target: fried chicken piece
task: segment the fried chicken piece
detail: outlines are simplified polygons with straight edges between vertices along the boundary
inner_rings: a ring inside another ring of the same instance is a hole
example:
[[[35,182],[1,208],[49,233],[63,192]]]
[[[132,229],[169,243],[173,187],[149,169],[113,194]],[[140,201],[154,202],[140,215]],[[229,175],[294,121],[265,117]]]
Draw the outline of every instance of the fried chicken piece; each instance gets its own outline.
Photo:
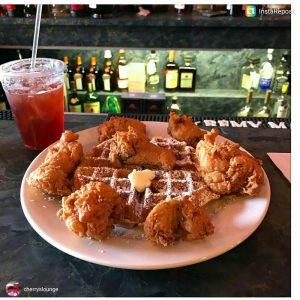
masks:
[[[191,116],[182,115],[178,115],[174,112],[170,112],[170,116],[167,130],[169,135],[170,135],[174,138],[179,141],[184,141],[189,145],[195,148],[197,144],[203,137],[206,132],[198,127],[192,120]]]
[[[133,128],[138,132],[142,133],[146,133],[146,125],[141,122],[135,119],[118,117],[111,117],[109,120],[99,125],[98,127],[99,139],[98,137],[99,142],[102,142],[106,140],[111,138],[117,131],[128,131],[129,127],[129,126]]]
[[[214,193],[208,188],[204,188],[197,191],[193,193],[191,197],[185,196],[181,201],[181,212],[182,216],[181,218],[182,240],[193,240],[202,239],[206,236],[214,233],[214,227],[210,221],[207,212],[202,207],[210,201],[220,198],[220,196]]]
[[[60,141],[50,148],[44,161],[40,166],[29,175],[28,184],[41,190],[43,193],[55,196],[63,196],[71,193],[71,182],[69,178],[72,173],[81,160],[83,151],[82,146],[77,140],[79,135],[67,130],[62,135]]]
[[[264,177],[262,167],[262,162],[259,160],[254,158],[244,151],[241,150],[239,144],[234,144],[227,141],[217,144],[215,140],[218,134],[218,130],[214,129],[212,131],[204,136],[204,140],[199,142],[196,149],[196,166],[207,185],[217,194],[228,194],[232,193],[237,194],[242,194],[255,195],[258,191],[260,186],[263,182]]]
[[[123,211],[123,203],[117,192],[111,187],[109,185],[102,182],[90,182],[79,189],[70,195],[62,198],[62,207],[57,214],[61,219],[65,221],[66,225],[69,230],[82,237],[90,237],[97,240],[102,240],[108,237],[114,227],[114,224],[118,223]]]
[[[124,162],[124,164],[131,165],[154,167],[162,168],[167,170],[171,170],[175,166],[176,160],[175,155],[172,150],[162,148],[150,142],[146,135],[137,131],[133,128],[129,126],[129,131],[125,132],[118,132],[113,136],[113,140],[110,146],[110,152],[109,157],[112,163],[115,165],[119,163],[120,167]]]
[[[219,196],[211,191],[206,187],[197,191],[190,196],[185,196],[177,199],[173,199],[160,202],[154,207],[147,217],[144,224],[145,237],[156,244],[166,246],[174,244],[176,240],[180,239],[187,240],[193,240],[202,239],[214,232],[214,227],[210,221],[207,213],[203,208],[204,205],[210,201],[219,198]]]
[[[159,245],[167,246],[172,244],[176,241],[178,230],[180,223],[180,216],[181,218],[180,209],[180,202],[177,200],[172,200],[168,201],[164,201],[157,204],[151,211],[148,215],[144,224],[144,230],[146,238],[151,241]]]

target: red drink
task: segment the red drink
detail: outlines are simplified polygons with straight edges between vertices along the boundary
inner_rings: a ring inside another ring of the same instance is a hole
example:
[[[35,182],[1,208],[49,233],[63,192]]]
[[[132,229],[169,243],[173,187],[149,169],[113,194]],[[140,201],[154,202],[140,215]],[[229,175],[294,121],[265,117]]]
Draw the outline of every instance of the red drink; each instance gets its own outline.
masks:
[[[63,91],[63,85],[58,86],[53,86],[51,90],[36,94],[27,94],[9,91],[6,94],[16,118],[16,121],[25,145],[27,147],[34,150],[38,150],[43,149],[59,139],[64,129],[64,112]]]
[[[26,59],[10,62],[0,66],[0,78],[8,100],[9,102],[25,146],[33,150],[41,150],[58,140],[64,130],[64,98],[63,85],[65,64],[61,61],[53,59],[43,58],[36,58],[35,69],[31,69],[30,63],[30,59]]]

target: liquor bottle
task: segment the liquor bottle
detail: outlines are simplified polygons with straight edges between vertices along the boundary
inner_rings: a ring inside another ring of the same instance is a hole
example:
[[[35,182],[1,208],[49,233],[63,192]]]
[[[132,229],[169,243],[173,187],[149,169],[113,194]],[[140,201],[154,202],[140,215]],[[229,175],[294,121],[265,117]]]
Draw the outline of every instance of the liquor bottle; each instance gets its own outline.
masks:
[[[260,75],[259,86],[261,90],[264,90],[271,89],[273,77],[274,75],[273,58],[273,54],[272,54],[274,49],[268,49],[267,56],[267,60],[262,63],[260,71]]]
[[[117,5],[102,5],[90,4],[89,7],[89,13],[91,17],[96,18],[108,18],[113,17],[117,10]]]
[[[74,17],[85,17],[87,15],[86,10],[86,9],[85,5],[71,5],[70,12],[71,16]]]
[[[112,67],[112,55],[110,50],[105,50],[104,55],[105,60],[104,61],[104,69],[102,77],[103,85],[103,90],[109,92],[113,91],[115,87],[114,81],[115,77],[114,71]]]
[[[69,103],[68,104],[70,113],[71,112],[82,112],[82,104],[80,100],[77,95],[76,86],[75,81],[71,81],[71,91],[69,99]]]
[[[274,84],[274,88],[273,89],[275,93],[280,93],[282,89],[283,84],[289,81],[290,71],[290,69],[288,65],[288,57],[286,53],[282,55],[279,65],[276,69],[275,74]]]
[[[93,86],[92,82],[88,82],[88,89],[86,94],[85,99],[83,106],[84,108],[84,112],[91,113],[100,113],[100,104],[99,97],[97,93],[93,91]]]
[[[0,83],[0,110],[5,110],[7,109],[6,102],[6,96],[3,88],[1,82]]]
[[[119,91],[124,92],[128,91],[128,61],[126,60],[125,51],[124,49],[120,49],[119,52],[119,56],[116,69],[117,75],[117,86]]]
[[[70,9],[69,5],[59,5],[53,4],[51,10],[51,14],[52,12],[53,17],[61,17],[70,16]]]
[[[243,5],[237,5],[229,4],[227,5],[227,9],[228,11],[230,16],[235,17],[239,17],[244,15]]]
[[[246,105],[237,112],[237,116],[240,117],[249,117],[253,116],[253,109],[251,105],[253,95],[253,91],[251,88],[248,92],[246,99]]]
[[[111,95],[107,97],[108,99],[109,112],[112,113],[121,113],[121,104],[119,100],[116,96],[112,95]]]
[[[5,8],[7,11],[7,16],[12,17],[24,17],[24,6],[22,5],[11,5],[7,4],[6,6],[5,4]]]
[[[159,68],[159,58],[155,50],[151,50],[151,51],[148,57],[147,56],[146,75],[147,80],[146,87],[148,92],[158,92],[160,87]]]
[[[278,107],[278,109],[276,117],[279,118],[287,118],[289,114],[289,105],[285,99],[284,98],[282,102],[281,100]]]
[[[175,55],[174,50],[170,50],[169,52],[169,56],[168,61],[165,67],[164,72],[164,77],[165,81],[164,83],[164,87],[166,91],[174,91],[177,89],[178,85],[179,69],[177,64],[175,63],[174,58]]]
[[[100,9],[100,5],[93,4],[89,4],[89,15],[93,18],[97,19],[98,18],[102,18],[101,10]]]
[[[86,72],[84,67],[82,67],[82,61],[81,56],[77,56],[76,59],[76,67],[74,75],[74,79],[76,84],[76,89],[79,91],[85,90],[86,88]]]
[[[277,100],[274,105],[272,112],[272,116],[276,118],[279,110],[280,105],[281,107],[280,114],[278,115],[282,115],[283,113],[283,103],[286,103],[286,96],[288,91],[289,85],[287,81],[286,83],[284,83],[282,87],[281,94],[277,99]]]
[[[87,75],[87,80],[91,82],[92,82],[93,86],[93,91],[99,90],[101,89],[100,82],[100,71],[98,67],[97,66],[97,60],[95,56],[92,56],[90,60],[90,65],[89,72]]]
[[[192,59],[193,58],[189,56],[185,56],[184,59],[185,65],[180,67],[179,68],[179,89],[183,91],[195,91],[196,81],[196,74],[197,70],[196,67],[191,66]]]
[[[24,13],[26,18],[34,17],[36,14],[36,6],[34,5],[27,5],[29,4],[25,5],[24,9]]]
[[[177,13],[177,15],[184,15],[191,14],[193,10],[193,5],[177,4],[175,4],[174,7]]]
[[[5,16],[6,16],[6,12],[5,5],[0,5],[0,17]]]
[[[109,113],[109,96],[107,96],[101,104],[100,107],[101,105],[101,113]]]
[[[176,96],[172,97],[171,102],[171,104],[169,108],[168,107],[168,111],[173,112],[175,112],[177,114],[182,114],[181,108],[179,104],[178,103],[178,98],[179,97]]]
[[[69,65],[69,60],[68,56],[64,56],[64,64],[65,62],[67,69],[66,67],[65,74],[65,85],[67,90],[70,90],[70,83],[73,79],[73,76],[74,72],[70,66]]]
[[[246,65],[242,67],[242,72],[241,87],[247,90],[252,89],[258,89],[259,81],[260,77],[259,72],[259,68],[258,66],[260,62],[260,59],[249,58]]]
[[[254,115],[256,117],[270,117],[271,115],[270,108],[269,110],[269,105],[271,97],[272,92],[271,90],[267,90],[265,96],[263,106],[260,108],[258,110]]]

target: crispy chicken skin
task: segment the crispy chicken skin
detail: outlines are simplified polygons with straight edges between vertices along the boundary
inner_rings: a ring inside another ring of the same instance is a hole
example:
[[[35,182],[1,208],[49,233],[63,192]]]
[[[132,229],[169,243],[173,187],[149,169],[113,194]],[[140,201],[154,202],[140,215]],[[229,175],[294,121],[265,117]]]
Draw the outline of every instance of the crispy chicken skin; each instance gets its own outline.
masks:
[[[182,216],[181,218],[182,240],[193,240],[202,239],[214,232],[214,227],[210,221],[207,212],[202,208],[205,204],[212,200],[218,199],[220,195],[214,194],[210,189],[206,188],[201,190],[196,191],[193,195],[189,197],[185,196],[181,202],[181,212]]]
[[[205,182],[210,188],[214,192],[218,194],[242,194],[255,195],[258,191],[260,186],[263,182],[264,177],[262,167],[261,168],[262,162],[256,159],[240,149],[240,146],[226,141],[218,144],[214,142],[218,134],[218,130],[214,129],[204,136],[204,140],[199,142],[196,149],[196,166]]]
[[[31,173],[28,179],[28,184],[41,190],[43,193],[55,196],[63,196],[71,193],[71,183],[69,177],[72,173],[80,161],[83,153],[82,146],[77,140],[79,136],[71,131],[65,131],[62,135],[60,141],[50,148],[44,161],[36,170]]]
[[[117,131],[128,131],[129,127],[129,126],[133,128],[138,132],[142,133],[146,133],[146,125],[141,122],[135,119],[118,117],[111,117],[109,120],[98,126],[99,139],[98,137],[99,142],[102,142],[106,140],[111,138]]]
[[[169,124],[167,129],[168,133],[169,134],[174,138],[179,141],[184,141],[189,145],[195,148],[197,144],[203,137],[206,132],[207,131],[205,131],[201,129],[196,125],[194,123],[191,116],[182,115],[178,115],[174,112],[170,112]]]
[[[174,154],[171,150],[162,148],[156,145],[152,144],[146,136],[146,135],[137,131],[130,126],[128,132],[118,132],[113,136],[113,140],[110,146],[110,153],[109,155],[110,159],[114,165],[118,164],[122,165],[122,163],[129,165],[136,165],[143,166],[158,167],[166,170],[170,170],[174,167],[176,162],[176,158]]]
[[[180,239],[187,240],[193,240],[202,239],[214,232],[214,226],[210,221],[207,212],[203,209],[203,205],[212,200],[220,198],[219,196],[211,191],[207,187],[197,191],[191,196],[185,196],[178,199],[173,199],[160,202],[154,207],[147,217],[144,224],[144,229],[146,238],[156,244],[166,246],[174,244],[176,240]]]
[[[122,201],[116,191],[108,185],[102,182],[90,182],[79,189],[70,195],[62,198],[62,207],[57,214],[61,219],[65,221],[66,225],[69,230],[82,237],[90,237],[97,240],[102,240],[108,237],[114,226],[119,220],[123,210],[123,206]]]
[[[144,230],[146,238],[151,241],[159,245],[167,246],[172,244],[176,241],[178,229],[180,224],[180,219],[181,215],[180,212],[180,202],[177,200],[171,200],[169,201],[164,201],[157,204],[148,215],[144,224]]]

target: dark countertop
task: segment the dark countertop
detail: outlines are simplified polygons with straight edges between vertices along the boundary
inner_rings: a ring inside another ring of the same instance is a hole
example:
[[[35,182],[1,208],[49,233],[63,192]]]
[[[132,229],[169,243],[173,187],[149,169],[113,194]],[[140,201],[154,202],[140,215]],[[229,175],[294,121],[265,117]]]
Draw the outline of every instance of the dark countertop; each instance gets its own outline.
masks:
[[[273,16],[267,15],[252,18],[242,17],[221,16],[215,17],[205,17],[195,13],[191,15],[181,16],[171,13],[155,13],[145,17],[140,17],[134,14],[124,14],[112,18],[96,19],[89,17],[78,18],[70,17],[42,18],[41,25],[51,25],[55,26],[60,25],[75,26],[79,25],[90,26],[97,26],[101,27],[106,26],[134,26],[175,27],[218,27],[222,26],[227,27],[291,27],[291,19],[290,15],[277,15]],[[34,25],[35,21],[35,18],[22,18],[0,17],[0,24]]]
[[[4,289],[7,282],[14,280],[20,282],[23,287],[53,287],[59,289],[55,296],[121,296],[154,296],[168,297],[187,296],[241,297],[246,296],[291,297],[291,196],[290,184],[267,156],[267,152],[290,152],[290,129],[220,128],[222,135],[240,144],[258,158],[263,160],[264,168],[270,181],[272,195],[269,209],[264,220],[257,230],[244,242],[232,250],[218,257],[202,263],[175,269],[152,271],[138,271],[118,269],[101,266],[86,262],[63,253],[46,242],[31,228],[22,211],[19,196],[21,181],[25,171],[37,153],[27,150],[23,146],[14,121],[0,121],[0,254],[0,296],[6,296]],[[77,116],[67,115],[65,128],[77,131],[97,125],[104,119],[97,116]],[[52,293],[39,293],[31,292],[29,296],[52,296]]]
[[[225,16],[213,17],[204,17],[195,13],[191,15],[179,17],[175,14],[169,13],[162,14],[156,13],[145,17],[139,17],[133,14],[125,14],[112,18],[102,19],[65,17],[53,18],[42,18],[39,42],[39,47],[55,47],[59,48],[66,47],[100,47],[153,48],[166,48],[189,49],[205,48],[212,49],[266,48],[289,49],[291,37],[291,15],[262,15],[254,18]],[[18,18],[0,17],[0,32],[1,48],[22,47],[31,47],[34,28],[34,19],[28,18]]]

